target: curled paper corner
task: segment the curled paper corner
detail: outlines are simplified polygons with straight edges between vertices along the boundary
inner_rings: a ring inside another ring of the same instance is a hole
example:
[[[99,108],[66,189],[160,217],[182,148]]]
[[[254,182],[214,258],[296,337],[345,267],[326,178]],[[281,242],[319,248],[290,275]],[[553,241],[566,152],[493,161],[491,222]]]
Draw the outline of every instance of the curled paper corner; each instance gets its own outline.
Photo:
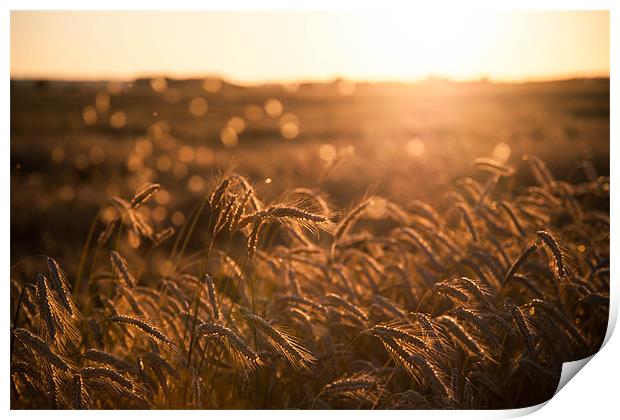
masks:
[[[608,323],[606,332],[601,349],[605,346],[611,337],[615,328],[618,316],[618,304],[617,291],[613,290],[613,286],[610,285],[610,305],[608,319]]]
[[[610,301],[610,306],[608,318],[608,323],[605,337],[601,346],[597,352],[585,358],[576,361],[566,362],[562,364],[561,376],[557,387],[554,396],[593,358],[607,343],[615,330],[618,314],[618,307],[617,294],[613,289],[609,291],[612,298]],[[545,403],[544,403],[538,408],[541,408]]]
[[[507,410],[499,412],[495,418],[512,418],[523,417],[533,413],[541,409],[582,369],[595,355],[590,356],[579,360],[563,363],[561,372],[561,376],[558,385],[554,394],[550,399],[539,404],[533,406]]]
[[[554,394],[554,396],[584,367],[594,356],[593,355],[576,361],[566,362],[562,364],[561,376],[558,385]]]

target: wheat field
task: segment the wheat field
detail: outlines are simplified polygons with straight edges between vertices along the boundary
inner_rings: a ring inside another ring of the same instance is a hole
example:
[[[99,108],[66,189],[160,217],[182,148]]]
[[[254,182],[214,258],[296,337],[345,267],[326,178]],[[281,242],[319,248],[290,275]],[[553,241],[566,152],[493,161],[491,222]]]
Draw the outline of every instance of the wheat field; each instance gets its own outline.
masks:
[[[542,160],[531,153],[510,165],[483,157],[467,163],[468,172],[459,178],[454,189],[433,202],[369,192],[346,207],[335,206],[331,197],[319,188],[291,188],[277,199],[265,200],[258,194],[253,181],[231,165],[212,175],[209,189],[196,199],[186,220],[180,227],[157,227],[146,210],[162,185],[146,182],[131,196],[114,196],[109,200],[113,210],[106,223],[92,222],[74,273],[66,271],[54,254],[27,257],[31,271],[20,271],[21,259],[11,270],[11,408],[94,409],[132,408],[137,409],[491,409],[524,407],[548,400],[557,388],[562,363],[591,355],[600,347],[606,330],[609,300],[609,176],[599,176],[587,161],[573,165],[580,181],[557,178]],[[321,168],[320,179],[329,178],[334,162]],[[516,181],[518,175],[534,181],[530,184]]]

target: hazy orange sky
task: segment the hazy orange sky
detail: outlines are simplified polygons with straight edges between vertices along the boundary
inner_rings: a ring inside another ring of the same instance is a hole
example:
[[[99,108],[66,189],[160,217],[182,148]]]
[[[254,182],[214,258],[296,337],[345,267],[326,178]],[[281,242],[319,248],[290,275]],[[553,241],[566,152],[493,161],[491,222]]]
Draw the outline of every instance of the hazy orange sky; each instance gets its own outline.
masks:
[[[236,82],[320,80],[342,77],[358,80],[415,80],[434,75],[458,79],[473,79],[488,77],[494,80],[546,79],[564,77],[609,75],[609,12],[470,12],[396,12],[392,13],[366,12],[11,12],[11,76],[15,78],[49,77],[66,79],[131,78],[145,76],[201,77],[207,74],[217,74]]]

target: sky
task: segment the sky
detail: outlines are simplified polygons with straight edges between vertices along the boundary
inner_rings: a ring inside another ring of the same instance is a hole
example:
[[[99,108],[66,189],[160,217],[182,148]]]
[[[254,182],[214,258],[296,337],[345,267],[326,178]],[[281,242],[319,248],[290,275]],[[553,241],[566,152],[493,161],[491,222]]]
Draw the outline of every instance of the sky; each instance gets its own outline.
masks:
[[[94,80],[162,76],[179,78],[218,75],[231,81],[245,83],[329,80],[338,77],[360,81],[414,81],[433,76],[462,80],[485,78],[500,81],[542,80],[555,78],[608,76],[610,63],[609,12],[559,12],[547,11],[525,12],[430,12],[206,12],[13,12],[11,16],[11,77]]]

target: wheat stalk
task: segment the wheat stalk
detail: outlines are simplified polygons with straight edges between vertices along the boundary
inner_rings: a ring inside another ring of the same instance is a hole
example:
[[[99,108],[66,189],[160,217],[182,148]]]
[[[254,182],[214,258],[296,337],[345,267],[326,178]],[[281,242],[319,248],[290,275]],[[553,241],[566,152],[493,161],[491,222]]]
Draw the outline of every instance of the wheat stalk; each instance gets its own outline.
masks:
[[[309,364],[314,363],[316,359],[304,348],[298,342],[298,340],[289,333],[280,328],[275,327],[262,318],[243,309],[242,314],[249,325],[253,327],[264,337],[270,342],[272,346],[286,358],[290,362],[292,366],[298,369],[304,369],[309,371]]]
[[[251,348],[234,332],[230,329],[220,324],[212,323],[203,323],[198,328],[196,333],[207,336],[215,336],[224,344],[233,358],[234,359],[239,362],[247,369],[252,371],[260,367],[263,363],[257,353]]]
[[[26,329],[18,328],[13,331],[13,333],[22,343],[25,346],[40,356],[50,364],[63,371],[67,371],[71,368],[63,359],[62,357],[54,352],[46,342]]]
[[[129,288],[135,287],[137,283],[136,279],[131,274],[128,269],[126,260],[116,251],[112,251],[110,254],[110,258],[112,262],[113,267],[118,276],[123,280],[125,286]]]
[[[139,329],[147,334],[151,337],[160,342],[166,344],[173,345],[173,343],[160,331],[152,325],[144,321],[134,317],[126,316],[119,316],[110,316],[109,320],[113,322],[123,324],[130,325]]]

